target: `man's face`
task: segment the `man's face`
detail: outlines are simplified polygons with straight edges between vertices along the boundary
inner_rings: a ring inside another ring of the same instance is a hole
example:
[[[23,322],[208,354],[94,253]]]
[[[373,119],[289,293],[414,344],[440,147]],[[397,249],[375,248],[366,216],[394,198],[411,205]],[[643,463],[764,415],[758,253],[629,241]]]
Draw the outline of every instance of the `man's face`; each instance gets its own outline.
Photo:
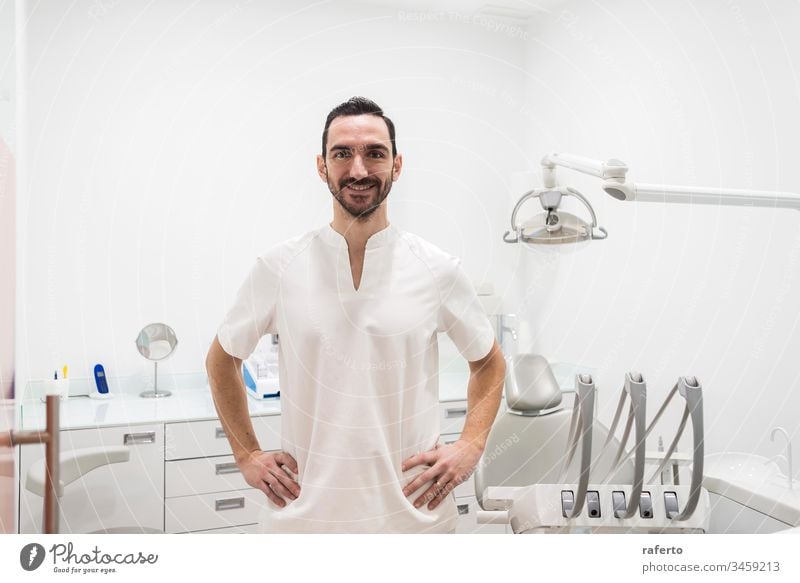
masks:
[[[373,115],[337,116],[329,127],[325,158],[317,156],[318,171],[334,197],[351,216],[365,220],[376,210],[389,194],[393,181],[398,179],[403,159],[399,154],[393,160],[388,127],[382,118]]]

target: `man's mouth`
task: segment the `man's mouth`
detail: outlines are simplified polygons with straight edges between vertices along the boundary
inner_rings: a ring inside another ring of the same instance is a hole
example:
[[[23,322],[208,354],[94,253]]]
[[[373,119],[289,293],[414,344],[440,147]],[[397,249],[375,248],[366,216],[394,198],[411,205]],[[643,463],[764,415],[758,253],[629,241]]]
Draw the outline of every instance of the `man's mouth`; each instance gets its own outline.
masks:
[[[351,191],[360,194],[364,194],[375,186],[375,184],[369,184],[363,185],[355,184],[351,184],[346,187]]]

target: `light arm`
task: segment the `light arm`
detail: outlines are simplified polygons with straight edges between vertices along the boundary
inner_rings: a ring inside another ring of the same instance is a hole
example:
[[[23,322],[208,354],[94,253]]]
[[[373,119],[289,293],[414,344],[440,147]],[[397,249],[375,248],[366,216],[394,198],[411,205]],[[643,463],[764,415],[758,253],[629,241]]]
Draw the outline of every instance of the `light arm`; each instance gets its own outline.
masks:
[[[543,183],[547,189],[556,187],[556,167],[560,166],[603,179],[601,187],[604,191],[618,200],[631,201],[689,204],[704,204],[720,206],[748,206],[774,208],[791,208],[800,211],[800,195],[788,192],[736,189],[639,183],[627,181],[626,176],[628,169],[626,164],[616,159],[602,161],[564,153],[552,153],[542,157]]]

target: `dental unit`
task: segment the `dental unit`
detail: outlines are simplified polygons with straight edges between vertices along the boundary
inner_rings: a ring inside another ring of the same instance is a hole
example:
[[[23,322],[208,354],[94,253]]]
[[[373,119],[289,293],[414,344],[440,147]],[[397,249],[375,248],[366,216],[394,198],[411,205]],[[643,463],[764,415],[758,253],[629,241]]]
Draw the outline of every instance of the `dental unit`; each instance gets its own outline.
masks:
[[[647,390],[644,378],[636,372],[627,373],[611,428],[607,428],[592,418],[596,389],[591,375],[575,375],[575,399],[571,416],[560,406],[562,394],[544,357],[532,354],[517,354],[508,359],[505,396],[508,410],[497,419],[489,438],[484,456],[475,473],[476,493],[482,512],[478,512],[478,523],[509,523],[514,533],[577,532],[701,533],[709,531],[710,492],[728,498],[790,526],[800,526],[800,498],[793,489],[790,442],[786,434],[787,454],[788,477],[780,475],[774,461],[747,454],[715,454],[704,457],[702,387],[695,377],[686,376],[679,378],[649,426],[645,426]],[[543,187],[527,191],[517,202],[511,214],[511,229],[503,235],[504,242],[531,245],[562,245],[605,239],[609,234],[599,223],[589,200],[575,188],[557,184],[558,166],[600,178],[602,190],[619,201],[629,201],[800,209],[800,196],[796,193],[638,183],[627,180],[628,166],[617,158],[601,161],[565,153],[551,153],[542,158]],[[651,476],[645,481],[645,460],[645,441],[676,393],[685,400],[685,408],[676,434]],[[691,484],[662,484],[665,470],[679,461],[672,458],[688,420],[692,420]],[[588,210],[588,221],[560,209],[563,199],[573,197]],[[522,205],[537,198],[544,212],[522,222],[518,217]],[[625,403],[631,401],[622,438],[615,438]],[[526,436],[498,455],[493,454],[513,435]],[[765,486],[767,478],[751,479],[751,475],[769,473],[769,489]],[[635,439],[631,450],[625,448],[632,431]],[[603,447],[595,454],[591,446],[601,443]],[[579,444],[581,449],[578,459],[575,455]]]

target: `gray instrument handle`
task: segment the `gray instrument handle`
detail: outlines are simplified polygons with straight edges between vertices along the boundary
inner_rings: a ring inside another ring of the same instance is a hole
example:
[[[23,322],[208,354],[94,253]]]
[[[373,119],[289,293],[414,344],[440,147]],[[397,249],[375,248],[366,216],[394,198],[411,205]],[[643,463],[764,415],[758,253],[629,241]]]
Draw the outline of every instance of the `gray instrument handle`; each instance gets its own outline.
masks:
[[[665,454],[664,458],[650,479],[651,482],[659,475],[668,464],[672,455],[685,428],[687,420],[691,417],[693,433],[693,447],[692,476],[689,497],[683,511],[671,519],[680,521],[688,519],[693,513],[696,508],[701,492],[704,467],[704,433],[702,387],[695,377],[680,377],[678,381],[669,394],[657,416],[653,419],[647,432],[648,435],[663,411],[677,391],[686,401],[684,412],[677,432]]]
[[[704,467],[704,432],[702,387],[695,377],[682,377],[679,381],[678,391],[686,400],[686,407],[691,417],[693,432],[693,452],[692,475],[689,498],[684,509],[674,520],[682,521],[688,519],[693,513],[700,498]]]
[[[646,411],[646,383],[640,374],[631,372],[626,375],[626,382],[625,389],[631,399],[631,409],[635,425],[635,452],[634,481],[628,506],[623,518],[630,518],[637,512],[643,487],[644,479],[645,453]]]
[[[578,374],[575,379],[575,383],[578,401],[578,407],[573,409],[573,419],[577,412],[580,419],[581,469],[575,503],[567,519],[576,517],[581,513],[585,500],[588,488],[591,466],[593,411],[594,413],[595,388],[592,377],[586,374]],[[569,447],[571,451],[569,456],[570,462],[574,452],[577,434],[571,431]]]

